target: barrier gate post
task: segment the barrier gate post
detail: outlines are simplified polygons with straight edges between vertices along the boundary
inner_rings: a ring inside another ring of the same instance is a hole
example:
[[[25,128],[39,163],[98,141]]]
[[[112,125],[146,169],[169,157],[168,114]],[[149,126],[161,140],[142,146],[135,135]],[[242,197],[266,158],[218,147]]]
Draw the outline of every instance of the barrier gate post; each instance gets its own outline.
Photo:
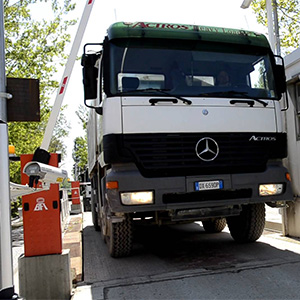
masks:
[[[24,239],[25,256],[45,255],[52,254],[61,254],[62,250],[62,238],[60,216],[59,184],[51,184],[49,190],[40,192],[22,197],[23,215]],[[31,162],[33,155],[29,154],[27,155],[21,155],[21,169],[22,171],[27,162]],[[58,154],[51,154],[49,165],[58,167]],[[21,183],[24,185],[29,183],[29,177],[21,171]]]
[[[49,190],[44,191],[22,197],[23,213],[24,245],[25,255],[19,258],[19,279],[20,295],[26,299],[69,299],[71,292],[71,278],[69,250],[62,251],[62,236],[60,212],[60,197],[58,184],[51,184]],[[27,155],[21,155],[21,170],[23,170],[26,163],[32,160],[33,156],[31,153]],[[58,154],[51,154],[49,165],[58,166]],[[22,172],[21,178],[22,185],[28,183],[29,177]]]
[[[75,214],[78,213],[82,213],[82,207],[80,199],[80,182],[78,181],[73,181],[71,182],[72,194],[72,198],[71,213]]]

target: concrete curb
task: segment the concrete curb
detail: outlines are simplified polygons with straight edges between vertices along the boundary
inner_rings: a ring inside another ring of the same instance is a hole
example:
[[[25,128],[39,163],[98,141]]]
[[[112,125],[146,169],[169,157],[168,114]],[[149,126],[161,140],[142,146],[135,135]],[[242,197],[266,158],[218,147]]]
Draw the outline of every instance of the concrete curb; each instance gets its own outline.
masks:
[[[265,224],[265,229],[268,230],[279,232],[282,232],[283,231],[282,224],[283,223],[279,223],[270,221],[266,221]]]
[[[63,249],[70,249],[70,265],[71,269],[72,283],[75,284],[83,280],[82,273],[82,236],[83,218],[81,213],[76,215],[70,215],[69,220],[66,226],[63,236]]]

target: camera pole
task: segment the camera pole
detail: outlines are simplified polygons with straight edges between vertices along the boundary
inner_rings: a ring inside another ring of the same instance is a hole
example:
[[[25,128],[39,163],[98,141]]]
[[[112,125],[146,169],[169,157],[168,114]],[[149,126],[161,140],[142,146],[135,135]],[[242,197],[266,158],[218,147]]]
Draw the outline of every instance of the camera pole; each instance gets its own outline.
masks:
[[[0,0],[0,299],[13,299],[15,296],[13,282],[13,268],[12,255],[11,232],[11,219],[10,198],[9,175],[9,165],[8,142],[7,111],[6,100],[10,95],[6,94],[5,62],[4,39],[4,13],[3,0]]]

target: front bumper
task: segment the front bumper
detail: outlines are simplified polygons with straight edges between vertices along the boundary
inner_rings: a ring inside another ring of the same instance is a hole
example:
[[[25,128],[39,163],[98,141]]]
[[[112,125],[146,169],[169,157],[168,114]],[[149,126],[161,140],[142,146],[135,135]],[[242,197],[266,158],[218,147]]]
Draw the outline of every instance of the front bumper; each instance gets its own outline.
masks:
[[[276,163],[269,163],[265,171],[261,173],[255,173],[225,174],[190,176],[170,177],[146,178],[142,176],[134,164],[113,165],[104,179],[103,183],[117,181],[118,183],[118,189],[105,189],[105,196],[112,212],[116,213],[121,212],[129,213],[133,212],[168,211],[184,209],[198,209],[207,208],[230,207],[243,204],[273,202],[280,201],[293,201],[293,195],[290,182],[286,178],[287,169],[283,167],[280,162]],[[120,194],[123,192],[135,192],[137,191],[152,191],[154,194],[154,203],[143,205],[125,205],[121,203]],[[284,188],[281,194],[273,196],[259,196],[259,184],[282,183]],[[221,180],[223,184],[223,188],[219,190],[195,191],[195,182],[210,181],[216,180]]]

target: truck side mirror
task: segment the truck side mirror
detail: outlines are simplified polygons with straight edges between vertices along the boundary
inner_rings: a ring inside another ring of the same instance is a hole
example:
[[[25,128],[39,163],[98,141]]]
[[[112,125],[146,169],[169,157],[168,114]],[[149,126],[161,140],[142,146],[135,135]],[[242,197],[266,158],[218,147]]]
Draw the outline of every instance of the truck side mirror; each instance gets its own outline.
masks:
[[[275,60],[279,63],[275,65],[275,71],[274,69],[276,83],[277,89],[278,92],[282,94],[287,92],[286,79],[285,70],[284,61],[282,57],[278,55],[274,55],[275,59]]]
[[[91,54],[83,54],[81,62],[81,64],[83,67],[83,76],[84,94],[84,98],[85,100],[98,98],[97,97],[97,86],[98,68],[96,67],[96,63],[97,61],[100,57],[100,53],[95,53]]]
[[[278,92],[283,93],[285,93],[287,91],[286,80],[285,70],[284,65],[276,65],[275,71],[276,77],[276,83]]]

